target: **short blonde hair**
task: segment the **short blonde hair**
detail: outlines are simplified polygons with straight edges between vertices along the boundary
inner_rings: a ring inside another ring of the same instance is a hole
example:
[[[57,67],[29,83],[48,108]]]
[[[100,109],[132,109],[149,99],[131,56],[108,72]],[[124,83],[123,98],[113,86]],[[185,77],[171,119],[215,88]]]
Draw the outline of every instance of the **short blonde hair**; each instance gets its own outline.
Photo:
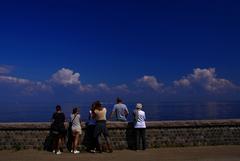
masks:
[[[137,103],[136,105],[136,109],[142,109],[143,105],[141,103]]]

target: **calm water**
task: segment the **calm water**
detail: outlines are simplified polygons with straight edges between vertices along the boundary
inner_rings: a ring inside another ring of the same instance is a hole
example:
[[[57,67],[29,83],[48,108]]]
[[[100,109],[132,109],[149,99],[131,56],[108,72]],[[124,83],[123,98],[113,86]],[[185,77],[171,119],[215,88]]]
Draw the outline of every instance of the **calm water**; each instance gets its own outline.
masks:
[[[187,102],[165,102],[157,104],[144,104],[144,109],[146,113],[147,120],[151,121],[164,120],[192,120],[215,119],[233,119],[240,118],[240,101],[238,102],[219,102],[197,103],[195,102],[191,103]],[[0,122],[46,122],[50,120],[51,116],[55,109],[55,105],[33,104],[8,104],[0,107],[1,110],[0,115]],[[89,106],[87,105],[81,105],[81,116],[84,121],[86,121],[88,116],[88,112]],[[66,103],[62,105],[63,110],[67,117],[70,115],[73,104],[71,103]],[[104,104],[110,112],[111,111],[113,104]],[[127,104],[131,112],[134,106],[133,104]],[[129,116],[128,120],[131,120],[131,116]]]

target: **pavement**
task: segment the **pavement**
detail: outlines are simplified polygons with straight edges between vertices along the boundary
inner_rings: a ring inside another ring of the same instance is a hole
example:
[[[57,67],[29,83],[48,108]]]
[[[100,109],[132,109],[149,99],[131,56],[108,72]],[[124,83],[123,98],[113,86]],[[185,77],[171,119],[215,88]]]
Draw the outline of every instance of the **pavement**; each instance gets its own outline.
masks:
[[[56,155],[50,152],[34,150],[6,151],[0,151],[0,161],[76,161],[135,161],[240,161],[240,146],[234,146],[212,146],[194,147],[170,148],[148,149],[144,151],[140,151],[124,150],[115,151],[112,153],[99,153],[93,154],[85,152],[75,155],[68,152],[65,152],[60,155]]]

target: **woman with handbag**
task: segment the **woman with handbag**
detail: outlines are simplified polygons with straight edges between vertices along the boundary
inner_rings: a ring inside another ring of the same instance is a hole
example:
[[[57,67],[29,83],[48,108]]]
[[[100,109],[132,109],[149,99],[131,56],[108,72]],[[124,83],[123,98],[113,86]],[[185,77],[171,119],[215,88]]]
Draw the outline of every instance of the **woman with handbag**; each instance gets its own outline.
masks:
[[[72,142],[72,148],[71,152],[74,154],[78,154],[81,152],[77,150],[77,148],[79,145],[79,143],[81,139],[82,130],[81,125],[79,110],[79,108],[74,108],[72,113],[71,116],[71,126],[73,139]]]

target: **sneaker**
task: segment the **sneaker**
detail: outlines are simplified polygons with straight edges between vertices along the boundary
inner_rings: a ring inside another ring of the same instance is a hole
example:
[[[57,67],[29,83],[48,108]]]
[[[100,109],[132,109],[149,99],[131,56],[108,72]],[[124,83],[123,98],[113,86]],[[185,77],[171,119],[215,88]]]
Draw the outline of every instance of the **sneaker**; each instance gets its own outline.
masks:
[[[54,151],[53,149],[52,153],[56,153],[55,149]]]
[[[71,153],[73,153],[73,149],[72,148]]]
[[[96,153],[96,150],[90,150],[90,153]]]
[[[56,155],[59,155],[63,153],[59,150],[59,151],[56,152]]]
[[[81,151],[76,150],[72,153],[77,154],[81,153],[79,152]]]

